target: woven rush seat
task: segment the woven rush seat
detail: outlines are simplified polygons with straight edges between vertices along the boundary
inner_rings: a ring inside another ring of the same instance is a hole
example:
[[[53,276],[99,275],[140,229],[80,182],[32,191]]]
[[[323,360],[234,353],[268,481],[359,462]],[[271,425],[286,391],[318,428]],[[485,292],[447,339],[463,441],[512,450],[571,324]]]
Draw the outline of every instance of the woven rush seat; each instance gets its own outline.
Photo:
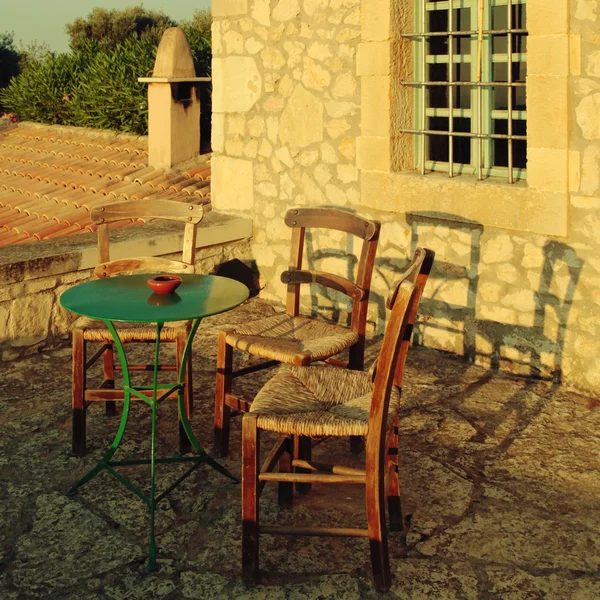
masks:
[[[227,332],[226,342],[231,346],[259,357],[277,360],[282,362],[300,365],[325,359],[341,352],[357,343],[359,339],[359,334],[346,328],[301,316],[293,316],[283,313],[239,327],[235,330]]]
[[[257,415],[257,426],[261,429],[292,435],[314,436],[362,436],[367,435],[373,388],[372,376],[366,372],[344,370],[330,366],[323,366],[304,368],[285,365],[280,368],[272,379],[266,383],[254,399],[249,412]],[[388,428],[392,427],[400,406],[400,394],[397,388],[392,386],[388,418]]]
[[[120,339],[124,343],[138,341],[156,341],[156,327],[151,327],[133,323],[114,323]],[[108,342],[112,342],[112,337],[108,329],[102,321],[90,319],[86,319],[85,322],[79,320],[76,324],[77,328],[83,329],[83,336],[85,341]],[[177,335],[177,329],[186,328],[186,323],[182,321],[164,327],[161,331],[160,336],[161,341],[175,342]]]

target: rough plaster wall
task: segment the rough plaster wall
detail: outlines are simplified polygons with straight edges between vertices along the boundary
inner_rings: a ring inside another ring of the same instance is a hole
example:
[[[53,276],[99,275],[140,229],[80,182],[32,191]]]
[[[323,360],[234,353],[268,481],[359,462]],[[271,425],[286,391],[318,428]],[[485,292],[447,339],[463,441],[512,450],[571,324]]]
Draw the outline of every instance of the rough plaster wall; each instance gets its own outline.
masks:
[[[391,206],[389,211],[368,209],[361,205],[355,168],[354,142],[359,133],[360,86],[355,79],[355,55],[359,31],[355,4],[323,0],[258,0],[248,3],[246,15],[215,18],[215,57],[252,56],[264,89],[249,109],[214,114],[216,151],[231,179],[241,165],[250,174],[246,186],[238,186],[236,198],[227,198],[225,191],[232,180],[213,178],[215,205],[221,209],[253,211],[256,225],[252,251],[266,285],[262,296],[281,302],[285,291],[278,275],[286,266],[290,234],[283,224],[283,214],[289,206],[324,205],[342,206],[383,222],[382,233],[374,277],[369,323],[380,332],[385,322],[385,296],[416,245],[428,246],[437,252],[437,262],[422,305],[417,342],[460,354],[485,365],[522,374],[542,375],[594,394],[600,393],[600,325],[600,218],[600,51],[597,34],[599,12],[596,0],[580,0],[571,6],[570,141],[570,196],[568,237],[558,239],[448,220],[405,216],[401,206]],[[321,268],[326,261],[337,272],[347,272],[356,251],[344,240],[316,235],[310,239]],[[281,121],[308,127],[310,131],[282,132]],[[331,299],[312,296],[312,309],[331,305]],[[302,102],[292,101],[301,92],[306,100],[304,108],[313,116],[308,123],[302,115]],[[581,74],[577,69],[579,43],[581,42]],[[294,134],[303,141],[301,147],[293,146]],[[494,197],[481,197],[482,202],[494,203]],[[335,319],[340,316],[331,308],[328,315]]]

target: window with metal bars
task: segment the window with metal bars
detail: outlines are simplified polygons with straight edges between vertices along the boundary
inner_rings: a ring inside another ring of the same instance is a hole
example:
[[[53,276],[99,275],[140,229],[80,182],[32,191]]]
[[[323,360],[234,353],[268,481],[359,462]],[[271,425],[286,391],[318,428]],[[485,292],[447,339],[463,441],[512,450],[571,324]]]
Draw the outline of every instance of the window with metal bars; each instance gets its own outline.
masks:
[[[416,163],[423,174],[428,170],[445,171],[452,177],[461,174],[476,174],[479,179],[490,176],[504,176],[510,183],[526,178],[526,141],[527,119],[525,86],[527,53],[526,0],[458,0],[427,2],[423,0],[415,0],[415,32],[400,35],[413,40],[415,80],[400,82],[415,90],[414,128],[401,128],[401,132],[414,134]]]

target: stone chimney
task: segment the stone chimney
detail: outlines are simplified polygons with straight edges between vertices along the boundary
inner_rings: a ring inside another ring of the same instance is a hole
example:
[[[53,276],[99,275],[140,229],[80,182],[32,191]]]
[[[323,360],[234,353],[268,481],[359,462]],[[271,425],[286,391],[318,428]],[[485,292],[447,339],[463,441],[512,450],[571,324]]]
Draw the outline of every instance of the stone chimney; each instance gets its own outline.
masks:
[[[149,165],[156,168],[170,169],[179,164],[199,155],[200,143],[200,111],[199,82],[209,82],[210,78],[196,76],[194,65],[187,37],[180,27],[171,27],[164,32],[158,48],[152,77],[139,78],[139,81],[148,83],[148,139]]]

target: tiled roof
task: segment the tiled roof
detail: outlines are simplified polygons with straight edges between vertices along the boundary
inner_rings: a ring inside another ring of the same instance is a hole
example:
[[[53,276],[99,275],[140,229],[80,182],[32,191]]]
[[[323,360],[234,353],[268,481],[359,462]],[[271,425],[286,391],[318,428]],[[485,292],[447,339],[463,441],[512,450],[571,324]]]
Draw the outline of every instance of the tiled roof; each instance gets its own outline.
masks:
[[[204,204],[210,202],[210,155],[200,156],[195,166],[182,172],[158,170],[148,166],[147,137],[78,128],[21,123],[17,126],[0,130],[0,247],[10,245],[60,237],[95,230],[96,226],[91,223],[90,210],[95,206],[119,199],[141,199],[145,198],[179,200]],[[132,225],[132,220],[114,223],[114,227]]]

